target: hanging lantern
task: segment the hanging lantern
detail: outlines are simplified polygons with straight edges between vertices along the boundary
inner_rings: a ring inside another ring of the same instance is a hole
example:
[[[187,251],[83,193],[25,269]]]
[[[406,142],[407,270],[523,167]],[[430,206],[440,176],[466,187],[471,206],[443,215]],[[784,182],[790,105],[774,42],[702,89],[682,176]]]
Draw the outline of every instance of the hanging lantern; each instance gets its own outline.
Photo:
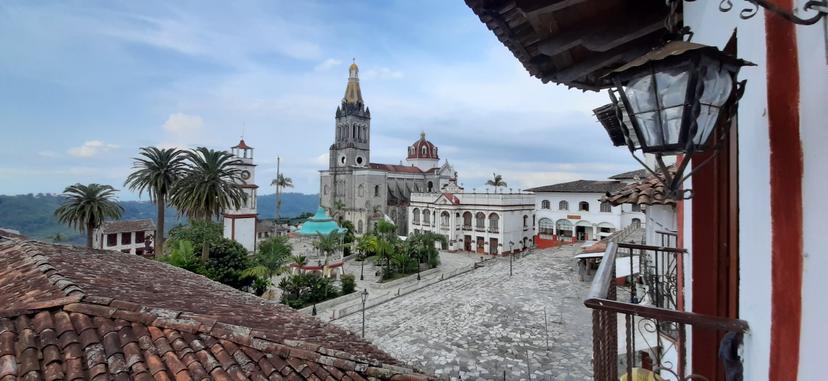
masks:
[[[640,150],[646,153],[656,153],[664,155],[687,154],[704,150],[707,146],[713,131],[724,114],[727,106],[735,102],[738,86],[736,79],[740,67],[753,64],[726,54],[714,47],[682,41],[673,41],[664,46],[628,63],[608,75],[614,86],[610,91],[610,95],[620,114],[622,132],[631,151]]]

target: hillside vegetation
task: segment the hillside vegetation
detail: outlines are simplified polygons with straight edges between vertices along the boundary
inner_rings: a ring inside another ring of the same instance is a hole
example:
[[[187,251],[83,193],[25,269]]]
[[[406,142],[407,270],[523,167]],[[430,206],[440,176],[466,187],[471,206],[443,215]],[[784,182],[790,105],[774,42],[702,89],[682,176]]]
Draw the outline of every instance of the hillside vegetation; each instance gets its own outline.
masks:
[[[54,211],[62,201],[61,196],[49,194],[27,194],[25,195],[0,195],[0,227],[14,229],[31,238],[42,240],[57,240],[78,243],[83,243],[83,238],[80,233],[59,223],[54,216]],[[310,195],[298,193],[283,193],[282,198],[282,204],[281,213],[282,217],[295,217],[303,213],[313,213],[319,205],[319,195]],[[142,219],[146,218],[155,219],[155,206],[148,201],[121,201],[120,205],[124,208],[123,219]],[[273,218],[275,211],[275,194],[257,196],[257,204],[260,218]],[[187,221],[184,217],[179,218],[175,209],[169,207],[166,211],[167,230]]]

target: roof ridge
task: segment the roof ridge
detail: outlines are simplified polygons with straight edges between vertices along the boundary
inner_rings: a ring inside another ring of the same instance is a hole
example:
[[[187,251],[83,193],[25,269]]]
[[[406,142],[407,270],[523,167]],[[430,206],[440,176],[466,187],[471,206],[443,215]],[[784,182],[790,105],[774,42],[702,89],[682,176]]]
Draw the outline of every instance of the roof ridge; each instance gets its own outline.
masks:
[[[279,341],[273,339],[266,333],[254,328],[222,322],[208,315],[192,313],[163,308],[150,307],[135,303],[107,297],[84,296],[73,302],[22,311],[20,314],[61,306],[64,311],[94,316],[140,323],[147,325],[187,332],[193,334],[204,334],[239,345],[259,350],[283,354],[337,367],[344,367],[357,372],[365,372],[374,377],[390,378],[395,375],[414,375],[418,373],[416,369],[392,364],[338,350],[327,348],[321,345],[299,340],[286,339]],[[6,317],[1,312],[0,317]]]

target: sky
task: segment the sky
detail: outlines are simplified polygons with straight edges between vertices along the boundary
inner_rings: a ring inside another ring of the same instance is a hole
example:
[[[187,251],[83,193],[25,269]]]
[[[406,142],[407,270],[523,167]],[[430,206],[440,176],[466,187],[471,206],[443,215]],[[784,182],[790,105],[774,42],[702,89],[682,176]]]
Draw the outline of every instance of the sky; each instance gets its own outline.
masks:
[[[459,182],[467,189],[481,189],[495,171],[515,190],[579,179],[599,179],[637,167],[627,151],[613,146],[590,110],[608,102],[605,94],[572,90],[533,78],[461,0],[355,1],[70,1],[60,2],[2,1],[0,9],[0,194],[59,193],[69,184],[98,182],[121,189],[120,199],[133,200],[139,196],[121,188],[140,146],[153,146],[228,148],[243,138],[254,150],[260,194],[271,193],[277,155],[281,157],[282,171],[294,181],[296,192],[319,193],[319,170],[327,168],[328,149],[334,138],[334,113],[343,96],[352,59],[359,65],[363,98],[371,111],[372,162],[399,164],[422,130],[459,173]]]

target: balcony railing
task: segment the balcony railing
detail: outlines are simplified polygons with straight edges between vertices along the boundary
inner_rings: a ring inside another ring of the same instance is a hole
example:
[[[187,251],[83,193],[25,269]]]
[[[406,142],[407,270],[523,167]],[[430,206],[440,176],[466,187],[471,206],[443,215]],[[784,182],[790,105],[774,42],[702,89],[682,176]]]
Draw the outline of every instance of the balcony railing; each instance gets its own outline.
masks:
[[[746,321],[677,310],[681,289],[678,264],[685,250],[609,242],[584,304],[593,311],[593,376],[595,380],[619,380],[619,373],[628,374],[652,372],[673,379],[715,379],[714,375],[687,375],[686,325],[698,328],[728,332],[720,345],[728,345],[727,350],[733,350],[740,345],[742,333],[747,331],[748,325]],[[617,276],[626,277],[628,287],[618,287],[616,281]],[[616,266],[624,269],[622,274],[616,274]],[[640,295],[643,302],[639,302],[639,287],[644,289]],[[619,341],[624,344],[619,357]],[[624,319],[623,325],[618,325],[618,318]],[[727,371],[740,371],[740,369],[724,369]]]
[[[471,225],[463,225],[462,228],[462,230],[467,231],[471,231],[472,229]]]
[[[475,231],[480,232],[485,232],[485,230],[486,230],[484,226],[475,226]]]
[[[489,228],[488,231],[490,233],[499,233],[499,228],[495,227],[491,228]]]

